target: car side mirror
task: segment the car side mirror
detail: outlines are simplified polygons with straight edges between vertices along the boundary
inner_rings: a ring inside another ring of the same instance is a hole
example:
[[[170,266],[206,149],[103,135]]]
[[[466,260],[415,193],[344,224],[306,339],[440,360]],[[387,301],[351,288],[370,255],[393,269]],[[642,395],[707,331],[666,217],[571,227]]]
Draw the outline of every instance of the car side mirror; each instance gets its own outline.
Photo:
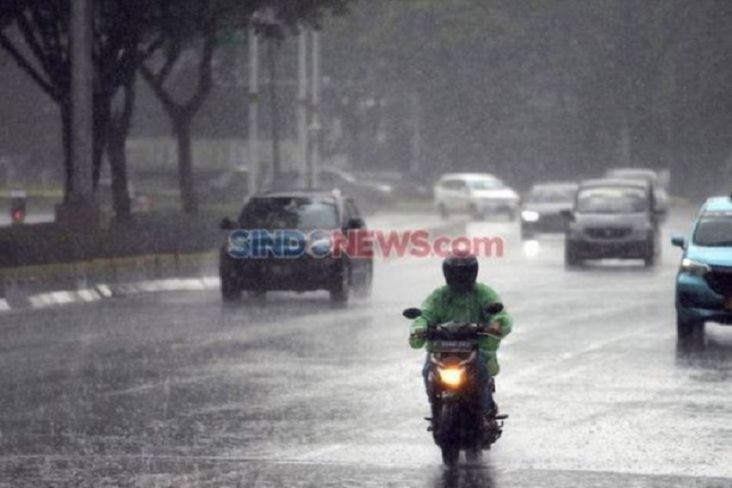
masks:
[[[408,308],[403,311],[402,314],[405,318],[412,320],[417,318],[421,316],[422,315],[422,311],[418,308],[412,307],[413,308]]]
[[[365,223],[363,219],[361,218],[353,218],[349,219],[346,225],[346,229],[349,230],[361,229],[365,227]]]
[[[223,230],[232,230],[236,227],[233,221],[227,217],[225,217],[221,220],[220,225],[220,229]]]
[[[683,249],[685,246],[685,241],[684,237],[680,236],[673,236],[671,239],[671,243],[672,245]]]
[[[492,303],[486,306],[484,310],[487,315],[495,315],[503,311],[504,309],[504,305],[499,302],[495,302],[497,303]]]
[[[569,209],[561,209],[560,214],[566,221],[570,222],[575,220],[575,218],[573,210]]]

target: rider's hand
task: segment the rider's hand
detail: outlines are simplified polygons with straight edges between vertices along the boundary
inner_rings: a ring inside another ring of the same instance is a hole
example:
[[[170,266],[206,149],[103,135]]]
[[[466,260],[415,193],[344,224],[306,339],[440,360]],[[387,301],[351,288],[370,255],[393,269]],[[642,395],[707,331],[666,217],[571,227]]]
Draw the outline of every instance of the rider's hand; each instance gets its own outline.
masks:
[[[493,322],[489,327],[487,331],[489,333],[493,335],[500,336],[501,334],[500,324],[497,322]]]
[[[410,333],[410,339],[422,339],[424,338],[426,334],[424,330],[417,330]]]

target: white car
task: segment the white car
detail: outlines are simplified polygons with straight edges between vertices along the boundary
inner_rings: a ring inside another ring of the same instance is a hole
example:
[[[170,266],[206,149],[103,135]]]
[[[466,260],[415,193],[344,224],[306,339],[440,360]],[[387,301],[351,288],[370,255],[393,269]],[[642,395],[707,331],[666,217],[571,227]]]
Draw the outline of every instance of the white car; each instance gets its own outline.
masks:
[[[435,206],[440,215],[446,218],[453,213],[468,213],[473,217],[479,219],[500,213],[507,215],[510,220],[515,220],[519,206],[519,196],[515,191],[504,184],[500,179],[489,173],[453,173],[443,175],[434,186],[434,200]]]

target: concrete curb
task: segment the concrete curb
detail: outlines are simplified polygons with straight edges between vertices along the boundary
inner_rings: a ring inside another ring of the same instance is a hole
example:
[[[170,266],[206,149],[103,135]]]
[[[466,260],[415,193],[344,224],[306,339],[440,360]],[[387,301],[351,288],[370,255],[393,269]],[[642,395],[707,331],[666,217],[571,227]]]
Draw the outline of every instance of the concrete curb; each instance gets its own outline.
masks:
[[[0,314],[16,310],[38,309],[72,304],[91,303],[102,300],[144,293],[171,291],[198,291],[219,289],[220,284],[218,276],[213,275],[217,252],[209,253],[145,255],[130,257],[91,260],[68,263],[9,268],[0,268]],[[463,220],[438,221],[427,227],[433,232],[445,232],[467,224]]]
[[[214,276],[193,278],[178,278],[155,280],[148,280],[132,283],[110,284],[98,284],[93,288],[88,288],[76,290],[59,290],[28,295],[24,302],[16,302],[16,306],[11,306],[6,299],[0,299],[0,313],[16,310],[39,309],[73,304],[97,302],[97,301],[144,293],[172,291],[193,291],[214,290],[219,288],[219,278]]]
[[[0,313],[16,310],[44,308],[77,303],[90,303],[104,299],[147,292],[168,291],[203,290],[218,287],[218,278],[210,276],[216,252],[181,255],[152,255],[107,259],[99,259],[80,262],[0,269]]]

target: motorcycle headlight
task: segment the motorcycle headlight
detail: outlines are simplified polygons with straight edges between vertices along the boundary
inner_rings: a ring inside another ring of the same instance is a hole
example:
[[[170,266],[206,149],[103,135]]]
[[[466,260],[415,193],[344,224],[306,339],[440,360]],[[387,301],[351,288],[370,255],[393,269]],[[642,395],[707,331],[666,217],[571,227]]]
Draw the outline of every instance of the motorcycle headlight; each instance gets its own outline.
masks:
[[[439,368],[438,370],[441,382],[447,386],[456,387],[462,385],[464,372],[463,368]]]
[[[521,217],[524,221],[529,222],[535,222],[539,220],[540,216],[539,212],[529,210],[525,210],[521,212]]]
[[[687,273],[697,276],[704,276],[710,269],[708,265],[688,258],[684,258],[681,263],[680,270]]]

